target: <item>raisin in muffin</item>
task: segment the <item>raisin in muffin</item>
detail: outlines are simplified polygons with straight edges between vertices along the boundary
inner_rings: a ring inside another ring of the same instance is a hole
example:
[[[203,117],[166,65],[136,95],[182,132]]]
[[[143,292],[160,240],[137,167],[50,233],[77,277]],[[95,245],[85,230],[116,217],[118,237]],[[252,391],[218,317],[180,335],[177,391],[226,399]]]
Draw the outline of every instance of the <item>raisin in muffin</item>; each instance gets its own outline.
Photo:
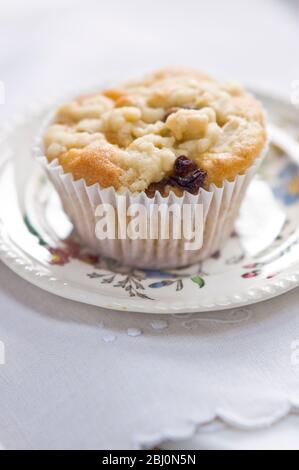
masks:
[[[80,96],[59,107],[51,123],[44,132],[43,139],[44,164],[50,177],[61,196],[65,209],[84,241],[97,250],[127,263],[143,267],[179,266],[203,259],[219,249],[232,231],[235,219],[247,186],[254,173],[266,146],[265,118],[261,105],[238,84],[221,83],[198,71],[186,69],[164,69],[141,79],[95,93]],[[96,240],[94,234],[95,220],[94,216],[95,202],[101,203],[103,191],[109,187],[114,196],[125,193],[135,197],[142,194],[152,202],[158,195],[166,200],[173,194],[186,202],[186,195],[193,196],[192,203],[201,203],[204,207],[204,245],[197,253],[185,253],[182,246],[167,244],[168,255],[161,248],[165,241],[140,241],[140,251],[135,244],[133,256],[128,246]]]
[[[196,163],[190,167],[196,172],[197,167],[202,173],[195,187],[191,188],[192,193],[202,186],[207,190],[211,182],[220,187],[224,180],[232,181],[237,175],[246,171],[264,147],[266,138],[264,116],[260,104],[237,85],[222,84],[199,72],[187,70],[163,70],[155,73],[141,80],[95,94],[79,97],[61,107],[58,111],[54,123],[47,130],[44,139],[47,156],[49,160],[57,158],[66,173],[72,173],[75,179],[83,178],[89,186],[97,182],[103,187],[113,186],[117,190],[127,188],[132,192],[146,191],[153,184],[162,182],[166,185],[189,191],[188,180],[181,182],[176,174],[176,158],[184,156]]]

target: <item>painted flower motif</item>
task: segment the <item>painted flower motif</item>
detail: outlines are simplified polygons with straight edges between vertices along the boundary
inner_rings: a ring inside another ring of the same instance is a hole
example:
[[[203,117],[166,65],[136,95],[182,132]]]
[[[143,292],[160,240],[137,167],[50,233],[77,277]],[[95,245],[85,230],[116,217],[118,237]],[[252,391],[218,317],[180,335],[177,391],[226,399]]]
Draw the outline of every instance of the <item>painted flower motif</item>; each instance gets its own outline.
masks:
[[[143,299],[154,300],[141,291],[145,291],[145,288],[143,284],[143,279],[139,277],[137,273],[129,269],[128,274],[124,275],[117,273],[106,273],[96,272],[88,273],[87,276],[91,279],[98,279],[101,284],[109,284],[116,288],[120,288],[127,292],[130,297],[138,297]]]
[[[279,174],[280,183],[273,188],[274,195],[281,200],[284,204],[288,206],[293,204],[299,201],[299,174],[298,167],[294,164],[291,163],[285,167]]]
[[[88,252],[81,252],[74,256],[74,258],[79,260],[85,263],[93,266],[99,263],[100,259],[99,256],[93,254]]]
[[[277,276],[279,274],[277,273],[272,273],[268,275],[267,278],[267,279],[271,279]]]
[[[62,249],[49,247],[48,250],[51,255],[50,262],[50,264],[55,265],[63,266],[69,262],[70,261],[70,257],[68,253]]]
[[[169,286],[174,284],[175,281],[171,280],[163,280],[161,281],[160,281],[152,283],[147,287],[152,288],[154,288],[155,289]]]
[[[81,249],[80,245],[73,239],[72,238],[68,238],[64,240],[64,242],[67,251],[71,257],[74,257],[80,253],[80,249]]]
[[[63,266],[71,261],[71,259],[77,259],[81,261],[91,265],[95,265],[99,263],[99,256],[93,254],[88,251],[80,246],[77,242],[72,239],[68,239],[64,241],[65,248],[62,248],[46,246],[51,255],[50,263],[53,264]]]
[[[204,287],[205,286],[205,282],[203,278],[200,276],[195,276],[191,278],[192,281],[196,284],[197,284],[200,289]]]
[[[251,279],[256,277],[260,275],[262,271],[260,270],[255,270],[248,272],[242,275],[242,278],[247,279]]]

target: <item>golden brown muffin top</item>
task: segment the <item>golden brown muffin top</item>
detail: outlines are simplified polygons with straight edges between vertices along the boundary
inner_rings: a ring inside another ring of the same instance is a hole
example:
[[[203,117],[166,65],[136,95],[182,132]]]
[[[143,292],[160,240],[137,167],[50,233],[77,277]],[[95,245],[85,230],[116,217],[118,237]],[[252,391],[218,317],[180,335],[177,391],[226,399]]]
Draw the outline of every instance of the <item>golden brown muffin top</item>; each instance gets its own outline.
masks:
[[[97,182],[103,187],[113,186],[117,191],[127,188],[132,192],[139,192],[154,188],[157,183],[188,190],[188,181],[193,178],[193,192],[203,185],[207,190],[211,182],[220,187],[224,180],[233,180],[236,176],[245,172],[264,148],[266,140],[264,115],[260,104],[239,85],[221,83],[198,71],[186,69],[166,69],[153,73],[138,81],[131,82],[97,93],[78,97],[58,109],[54,122],[48,128],[44,136],[44,142],[48,161],[58,159],[66,173],[72,173],[75,180],[83,178],[89,186]]]

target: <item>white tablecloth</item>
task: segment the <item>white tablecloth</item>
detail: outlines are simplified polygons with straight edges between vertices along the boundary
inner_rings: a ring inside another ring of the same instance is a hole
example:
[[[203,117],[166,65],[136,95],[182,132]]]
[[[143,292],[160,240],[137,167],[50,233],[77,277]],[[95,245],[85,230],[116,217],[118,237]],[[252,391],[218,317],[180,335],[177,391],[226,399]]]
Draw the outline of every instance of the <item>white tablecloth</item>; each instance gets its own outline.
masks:
[[[5,345],[6,361],[0,368],[0,440],[5,448],[128,448],[153,445],[167,440],[167,447],[185,448],[192,445],[200,448],[253,447],[262,437],[270,448],[281,434],[291,436],[298,422],[290,413],[299,410],[299,367],[292,362],[293,344],[299,338],[298,289],[272,301],[239,311],[232,317],[230,312],[197,316],[195,320],[178,318],[159,318],[138,314],[111,312],[57,298],[35,288],[17,277],[1,264],[0,269],[0,339]],[[0,5],[0,80],[5,84],[6,104],[0,106],[2,120],[35,99],[92,82],[132,76],[169,63],[198,66],[215,74],[235,78],[289,96],[292,81],[299,78],[298,51],[298,2],[273,0],[244,2],[215,0],[175,2],[171,0],[156,3],[138,0],[100,2],[92,1],[11,1]],[[214,417],[218,417],[231,428],[218,430]],[[203,428],[198,434],[198,426],[212,421],[212,429]],[[139,336],[127,335],[130,328],[140,330]],[[270,431],[252,431],[272,425]],[[251,431],[237,431],[240,427]]]
[[[205,426],[194,435],[192,439],[179,442],[165,442],[162,448],[174,450],[178,449],[203,450],[211,450],[215,449],[226,450],[295,450],[299,450],[298,434],[299,416],[291,415],[268,428],[252,431],[244,431],[223,425],[222,423],[212,426]]]

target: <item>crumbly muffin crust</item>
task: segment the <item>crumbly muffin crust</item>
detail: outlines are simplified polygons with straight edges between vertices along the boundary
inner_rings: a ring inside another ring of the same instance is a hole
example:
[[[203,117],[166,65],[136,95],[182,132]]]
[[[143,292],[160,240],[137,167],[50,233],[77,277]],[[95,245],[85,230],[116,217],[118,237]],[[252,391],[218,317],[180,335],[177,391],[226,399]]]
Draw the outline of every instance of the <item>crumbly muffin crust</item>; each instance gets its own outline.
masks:
[[[186,69],[166,69],[154,73],[138,81],[132,82],[98,93],[78,97],[58,109],[54,122],[47,129],[44,136],[46,155],[49,161],[57,159],[66,173],[72,173],[75,180],[83,178],[89,186],[97,182],[103,187],[113,186],[116,190],[123,190],[127,188],[132,192],[146,191],[156,183],[176,181],[172,178],[177,158],[183,156],[195,162],[196,168],[205,175],[202,184],[207,190],[211,182],[220,187],[224,180],[233,180],[236,176],[245,172],[261,152],[266,142],[264,115],[259,103],[236,84],[223,84],[198,71]]]

